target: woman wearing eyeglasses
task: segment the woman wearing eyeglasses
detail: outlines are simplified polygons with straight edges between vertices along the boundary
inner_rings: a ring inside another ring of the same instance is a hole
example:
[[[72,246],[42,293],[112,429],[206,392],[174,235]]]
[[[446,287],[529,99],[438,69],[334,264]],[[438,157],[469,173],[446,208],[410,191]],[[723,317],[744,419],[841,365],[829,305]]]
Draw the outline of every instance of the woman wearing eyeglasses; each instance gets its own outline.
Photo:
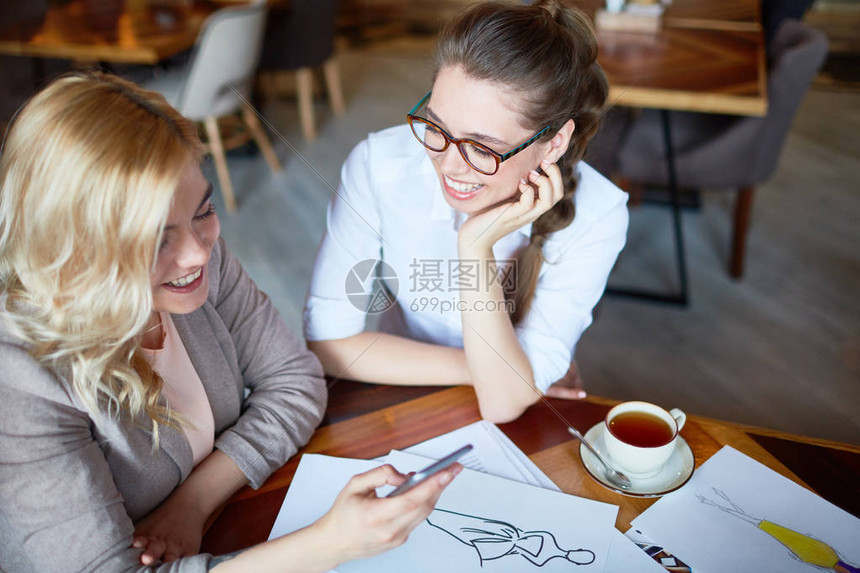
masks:
[[[419,385],[473,385],[483,417],[496,423],[515,419],[563,376],[570,366],[578,338],[591,322],[591,311],[603,292],[610,271],[625,241],[628,218],[625,194],[580,160],[597,127],[609,88],[597,60],[597,41],[587,16],[559,1],[549,0],[526,7],[484,2],[466,11],[445,26],[438,43],[432,89],[407,115],[409,124],[373,134],[355,148],[343,166],[340,188],[328,208],[326,233],[321,245],[305,309],[305,336],[329,375],[372,382]],[[380,314],[376,331],[364,331],[367,312]],[[381,295],[362,297],[375,283],[384,287]]]

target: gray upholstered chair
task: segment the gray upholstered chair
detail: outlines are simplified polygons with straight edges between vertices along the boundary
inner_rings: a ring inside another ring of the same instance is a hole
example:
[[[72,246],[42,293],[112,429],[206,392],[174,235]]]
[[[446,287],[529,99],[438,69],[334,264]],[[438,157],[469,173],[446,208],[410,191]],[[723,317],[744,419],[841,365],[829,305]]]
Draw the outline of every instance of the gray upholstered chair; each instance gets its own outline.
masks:
[[[824,61],[827,51],[827,40],[823,34],[798,21],[788,20],[782,24],[769,49],[771,56],[767,83],[768,111],[765,117],[743,117],[711,114],[678,112],[672,114],[672,132],[678,187],[683,189],[714,188],[731,188],[739,191],[735,211],[730,274],[739,279],[743,275],[746,235],[751,214],[754,186],[765,182],[776,168],[782,147],[796,111],[811,81]],[[667,186],[667,177],[659,111],[646,110],[634,120],[623,141],[616,160],[616,173],[630,182],[650,186]]]

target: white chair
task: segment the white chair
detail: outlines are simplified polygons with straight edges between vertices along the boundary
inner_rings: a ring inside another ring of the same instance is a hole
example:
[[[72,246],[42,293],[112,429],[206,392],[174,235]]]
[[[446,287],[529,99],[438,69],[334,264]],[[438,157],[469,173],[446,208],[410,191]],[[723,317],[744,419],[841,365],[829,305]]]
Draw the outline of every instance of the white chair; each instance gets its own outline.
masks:
[[[160,91],[185,117],[203,124],[207,138],[207,152],[212,154],[227,210],[235,211],[236,205],[224,149],[239,140],[247,142],[248,134],[253,138],[271,169],[276,172],[282,169],[253,108],[249,104],[256,71],[259,60],[267,11],[263,5],[245,5],[221,9],[211,14],[202,27],[189,62],[184,68],[169,72],[145,84],[146,88]],[[223,141],[218,122],[219,117],[240,115],[247,129],[227,141]]]

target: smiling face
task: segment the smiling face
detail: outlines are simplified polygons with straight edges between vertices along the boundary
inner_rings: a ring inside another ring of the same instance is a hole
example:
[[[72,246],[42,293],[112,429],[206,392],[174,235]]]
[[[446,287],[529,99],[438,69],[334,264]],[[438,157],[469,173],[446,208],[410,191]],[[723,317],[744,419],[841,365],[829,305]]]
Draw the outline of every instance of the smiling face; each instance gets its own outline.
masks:
[[[520,115],[516,108],[518,102],[515,96],[495,83],[470,77],[458,66],[447,66],[439,69],[426,110],[426,116],[456,138],[468,138],[479,142],[503,155],[526,141],[535,134],[519,123]],[[550,141],[537,142],[500,164],[495,175],[484,175],[471,168],[452,144],[443,152],[427,151],[438,175],[445,199],[453,208],[468,214],[477,213],[515,197],[520,181],[545,158],[550,150]]]
[[[212,250],[220,232],[220,223],[211,202],[212,187],[203,176],[197,164],[191,164],[186,170],[175,193],[164,231],[163,240],[158,252],[155,266],[150,276],[153,296],[153,310],[179,314],[187,314],[201,307],[205,301],[208,293],[208,275],[207,266]]]

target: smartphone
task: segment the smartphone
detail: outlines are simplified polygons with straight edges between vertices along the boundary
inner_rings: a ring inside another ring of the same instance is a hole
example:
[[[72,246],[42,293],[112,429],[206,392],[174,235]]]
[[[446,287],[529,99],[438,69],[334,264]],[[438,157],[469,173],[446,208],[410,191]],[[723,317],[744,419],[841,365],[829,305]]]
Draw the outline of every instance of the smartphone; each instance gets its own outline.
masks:
[[[462,456],[474,448],[469,444],[433,463],[423,469],[413,474],[404,482],[389,493],[386,497],[393,497],[406,492],[430,478],[441,471],[449,467]]]

